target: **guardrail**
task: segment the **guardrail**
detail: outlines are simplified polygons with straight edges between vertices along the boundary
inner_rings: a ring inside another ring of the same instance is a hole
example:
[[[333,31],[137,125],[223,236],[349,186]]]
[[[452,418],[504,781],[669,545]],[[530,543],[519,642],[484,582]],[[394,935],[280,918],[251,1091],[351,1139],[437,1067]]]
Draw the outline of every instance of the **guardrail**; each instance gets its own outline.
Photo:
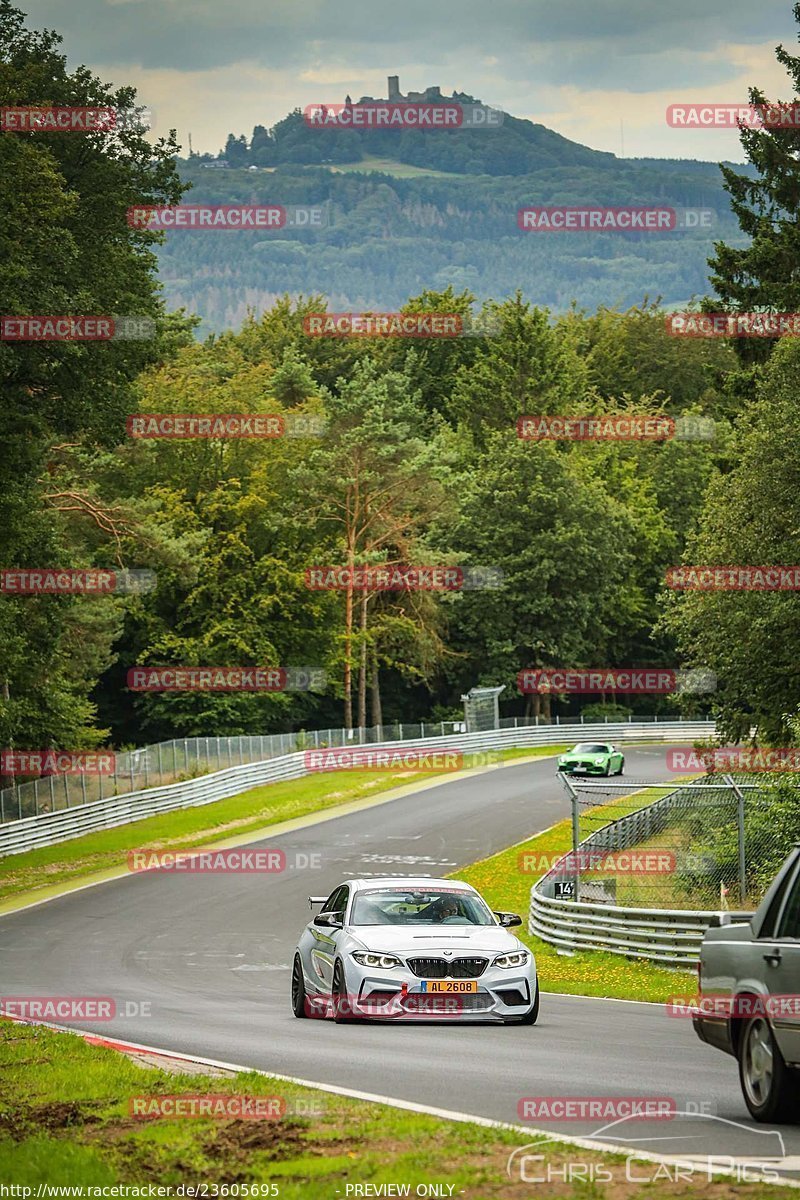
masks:
[[[551,944],[569,950],[600,950],[629,957],[639,957],[686,970],[696,967],[703,937],[707,929],[735,918],[736,913],[696,909],[651,909],[559,898],[547,894],[560,878],[575,878],[557,864],[532,886],[529,915],[529,931]],[[690,788],[696,790],[702,783],[683,786],[634,812],[609,823],[580,842],[577,853],[623,849],[642,842],[663,829],[671,807],[681,806],[683,793]]]
[[[0,826],[0,857],[75,838],[85,833],[126,824],[159,813],[207,804],[274,781],[301,777],[309,773],[305,751],[229,768],[196,778],[159,787],[135,791],[86,804],[10,821]],[[684,741],[711,736],[714,731],[713,721],[674,721],[583,725],[535,726],[373,744],[359,749],[407,751],[411,749],[456,750],[465,753],[507,748],[521,748],[562,744],[583,737],[618,741]]]

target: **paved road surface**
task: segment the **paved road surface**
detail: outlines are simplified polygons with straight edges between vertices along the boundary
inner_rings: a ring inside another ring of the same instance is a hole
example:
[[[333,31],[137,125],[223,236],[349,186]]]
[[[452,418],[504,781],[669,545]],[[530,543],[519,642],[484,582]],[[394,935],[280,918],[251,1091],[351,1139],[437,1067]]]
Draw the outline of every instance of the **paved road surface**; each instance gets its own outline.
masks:
[[[296,852],[321,854],[319,870],[288,870],[283,875],[146,873],[127,877],[0,918],[0,974],[3,995],[107,995],[115,998],[120,1015],[93,1028],[143,1043],[515,1123],[519,1098],[533,1096],[670,1096],[683,1108],[714,1113],[749,1130],[707,1119],[626,1124],[617,1131],[620,1141],[660,1152],[782,1153],[750,1120],[740,1095],[735,1061],[699,1043],[688,1020],[667,1018],[659,1006],[545,994],[535,1027],[428,1024],[335,1025],[330,1021],[295,1021],[289,1010],[289,969],[296,938],[308,918],[307,894],[327,894],[342,878],[394,874],[442,876],[519,841],[568,814],[568,802],[550,760],[533,760],[484,772],[259,843],[282,848],[291,862]],[[663,746],[627,750],[626,779],[667,779]],[[586,1135],[599,1127],[595,1122],[550,1125],[561,1133]],[[787,1153],[800,1153],[800,1130],[782,1128]]]

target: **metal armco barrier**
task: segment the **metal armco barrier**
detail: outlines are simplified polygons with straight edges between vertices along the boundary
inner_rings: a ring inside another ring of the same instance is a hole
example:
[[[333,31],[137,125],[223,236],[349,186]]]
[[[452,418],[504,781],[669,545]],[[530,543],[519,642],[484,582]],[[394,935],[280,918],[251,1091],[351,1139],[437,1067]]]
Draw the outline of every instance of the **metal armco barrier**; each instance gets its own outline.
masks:
[[[310,774],[304,756],[309,750],[224,769],[211,774],[161,787],[142,790],[62,810],[14,820],[0,826],[0,856],[18,853],[78,837],[85,833],[126,824],[158,813],[209,804],[270,782],[301,777]],[[555,745],[587,738],[621,741],[681,742],[713,736],[715,726],[711,721],[650,722],[535,726],[365,745],[354,742],[350,748],[366,751],[457,750],[465,753],[507,748],[520,748]]]
[[[666,910],[631,908],[599,903],[574,902],[542,896],[533,885],[528,930],[550,944],[569,950],[600,950],[630,957],[639,957],[691,971],[698,962],[700,944],[707,928],[720,923],[721,913],[707,910]]]

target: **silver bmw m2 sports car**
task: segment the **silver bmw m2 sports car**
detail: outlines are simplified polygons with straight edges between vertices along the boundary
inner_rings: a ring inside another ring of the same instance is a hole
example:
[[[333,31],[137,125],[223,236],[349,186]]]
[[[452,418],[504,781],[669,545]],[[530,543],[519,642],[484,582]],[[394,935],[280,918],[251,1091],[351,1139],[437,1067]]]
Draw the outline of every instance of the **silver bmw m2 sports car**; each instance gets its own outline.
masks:
[[[336,887],[329,897],[309,897],[309,904],[322,906],[301,935],[293,961],[291,991],[292,1008],[296,1018],[331,1015],[338,1022],[375,1018],[457,1019],[533,1024],[538,1016],[539,996],[534,956],[508,928],[522,924],[517,914],[492,912],[475,889],[460,881],[423,878],[351,879]]]

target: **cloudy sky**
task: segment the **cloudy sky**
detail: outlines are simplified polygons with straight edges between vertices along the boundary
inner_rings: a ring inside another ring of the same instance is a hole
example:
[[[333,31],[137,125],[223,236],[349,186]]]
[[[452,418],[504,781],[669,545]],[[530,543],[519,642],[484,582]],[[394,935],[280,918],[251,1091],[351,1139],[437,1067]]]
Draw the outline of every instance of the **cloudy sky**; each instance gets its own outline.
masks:
[[[683,131],[666,127],[666,106],[684,102],[746,102],[748,85],[758,85],[771,99],[791,99],[793,92],[773,53],[778,42],[796,51],[797,31],[789,0],[671,0],[449,0],[140,0],[17,0],[32,26],[58,29],[72,68],[83,62],[109,83],[136,85],[142,103],[153,109],[156,135],[174,127],[185,148],[191,131],[194,151],[218,151],[229,132],[250,134],[255,123],[271,125],[294,107],[366,94],[386,96],[386,75],[398,73],[403,93],[438,83],[445,94],[462,90],[592,147],[632,156],[741,160],[736,130]]]

